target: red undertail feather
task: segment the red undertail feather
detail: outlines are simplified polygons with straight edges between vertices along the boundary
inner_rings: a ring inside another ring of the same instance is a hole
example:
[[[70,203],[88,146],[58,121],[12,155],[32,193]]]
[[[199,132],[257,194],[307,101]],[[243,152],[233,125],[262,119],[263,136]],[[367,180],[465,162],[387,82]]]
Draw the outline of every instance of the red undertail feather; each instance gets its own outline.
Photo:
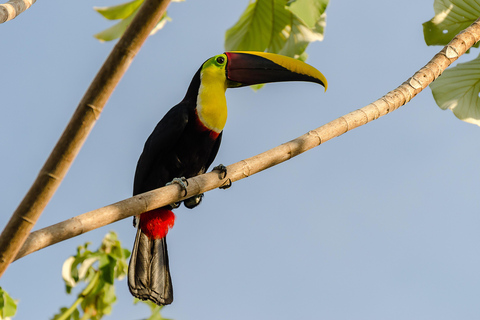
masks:
[[[173,212],[165,208],[161,208],[143,213],[140,217],[140,221],[139,226],[144,234],[151,239],[160,239],[165,237],[169,230],[169,229],[173,227],[175,220],[175,216]]]

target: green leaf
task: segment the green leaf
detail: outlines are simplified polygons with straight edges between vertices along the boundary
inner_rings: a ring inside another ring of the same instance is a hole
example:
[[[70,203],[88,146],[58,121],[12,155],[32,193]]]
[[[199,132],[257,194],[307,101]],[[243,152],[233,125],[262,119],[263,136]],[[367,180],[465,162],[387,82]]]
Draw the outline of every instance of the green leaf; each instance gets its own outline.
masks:
[[[292,12],[295,16],[303,21],[307,27],[311,29],[315,29],[318,22],[323,16],[327,7],[329,0],[292,0],[287,3],[287,9]]]
[[[107,283],[113,285],[115,277],[114,278],[115,273],[115,269],[117,260],[110,255],[105,255],[100,258],[99,267],[99,271],[100,269],[102,279]]]
[[[427,45],[445,45],[458,33],[463,30],[475,21],[480,15],[480,4],[475,0],[435,0],[434,5],[435,16],[429,21],[423,23],[424,37]]]
[[[444,110],[448,109],[452,110],[456,117],[464,121],[480,126],[480,100],[479,96],[480,90],[480,55],[475,59],[465,63],[460,63],[456,66],[447,70],[436,80],[430,85],[434,98],[439,107]]]
[[[152,302],[147,300],[148,301],[143,301],[136,298],[134,298],[134,304],[136,304],[140,303],[148,305],[150,309],[151,313],[151,315],[146,319],[144,320],[171,320],[166,318],[165,318],[161,315],[160,311],[162,310],[164,306],[159,306]]]
[[[153,35],[158,31],[164,27],[166,23],[172,20],[167,14],[167,12],[166,11],[160,20],[157,24],[152,30],[149,35]],[[180,0],[183,1],[185,0]]]
[[[287,10],[284,4],[283,0],[280,6],[279,2],[273,9],[272,13],[274,18],[272,23],[271,38],[267,50],[268,52],[279,53],[285,45],[291,34],[291,24],[294,16],[291,12]]]
[[[64,313],[68,311],[68,308],[64,307],[61,307],[59,313],[58,313],[53,316],[51,320],[56,320],[63,316],[63,320],[64,319],[69,320],[71,317],[66,318],[62,315],[64,315]]]
[[[104,7],[94,7],[94,10],[98,12],[107,19],[112,20],[124,19],[130,16],[135,12],[136,12],[141,5],[145,0],[133,0],[133,1],[114,6]]]
[[[112,306],[116,301],[115,287],[111,285],[107,285],[109,286],[106,286],[104,291],[101,297],[101,299],[98,299],[97,304],[97,310],[101,310],[102,314],[110,314],[112,310]]]
[[[17,306],[16,301],[12,298],[10,296],[7,292],[0,287],[0,319],[5,319],[11,317],[12,317],[16,314]]]
[[[273,26],[273,17],[272,13],[276,5],[285,5],[285,1],[277,0],[272,1],[268,0],[259,0],[255,1],[251,1],[235,25],[226,31],[225,47],[227,51],[238,50],[246,50],[263,51],[270,45],[271,33]]]
[[[88,278],[89,274],[89,271],[93,271],[91,269],[93,264],[100,259],[98,258],[100,257],[96,256],[92,255],[92,256],[85,259],[83,261],[78,269],[78,277],[79,281],[84,281]]]
[[[307,47],[311,42],[323,40],[323,35],[325,24],[325,20],[326,16],[327,15],[323,14],[320,20],[316,24],[314,29],[308,28],[303,22],[303,21],[294,16],[292,20],[292,29],[289,37],[286,42],[284,46],[278,53],[284,55],[296,58],[300,58],[304,53]]]
[[[64,263],[62,267],[62,277],[65,282],[66,286],[70,288],[70,289],[74,287],[75,286],[77,282],[72,275],[72,266],[75,260],[75,257],[71,256]]]
[[[135,15],[133,14],[128,17],[122,20],[116,24],[111,27],[100,32],[94,35],[95,38],[101,41],[111,41],[116,39],[122,36],[124,32],[130,24],[133,19]]]
[[[72,320],[80,320],[80,313],[78,309],[75,309],[72,314],[71,317]]]
[[[65,307],[61,307],[59,313],[54,315],[52,319],[53,320],[59,320],[57,319],[66,320],[80,320],[80,313],[78,309],[73,310],[70,314],[69,309]]]
[[[265,51],[277,53],[297,58],[301,57],[306,58],[304,51],[310,42],[323,40],[323,36],[325,25],[325,10],[329,0],[296,0],[287,2],[287,0],[258,0],[250,2],[247,8],[234,26],[227,30],[225,37],[225,47],[227,51],[240,50],[244,50]]]

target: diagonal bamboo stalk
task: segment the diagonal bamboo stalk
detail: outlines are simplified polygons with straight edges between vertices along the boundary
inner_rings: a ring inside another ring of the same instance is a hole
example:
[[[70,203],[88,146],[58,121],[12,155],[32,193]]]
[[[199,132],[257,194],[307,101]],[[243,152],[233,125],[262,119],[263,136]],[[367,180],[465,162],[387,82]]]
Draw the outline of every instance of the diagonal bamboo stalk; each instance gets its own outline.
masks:
[[[215,171],[188,179],[188,185],[187,189],[188,197],[214,189],[219,187],[229,179],[233,182],[247,177],[290,159],[331,139],[372,121],[397,109],[408,102],[424,89],[442,73],[446,68],[463,54],[480,39],[480,17],[469,27],[460,33],[422,68],[401,85],[374,102],[309,132],[295,139],[248,159],[243,160],[227,167],[228,175],[225,179],[221,180]],[[59,223],[31,233],[18,255],[17,259],[48,246],[125,218],[151,210],[184,199],[178,185],[169,185],[80,215]]]
[[[130,25],[112,51],[99,71],[80,102],[75,112],[49,157],[40,171],[35,181],[14,213],[0,236],[0,277],[14,259],[42,212],[61,182],[99,116],[111,94],[149,34],[165,12],[170,0],[146,0]]]
[[[11,0],[4,4],[0,4],[0,23],[3,23],[7,21],[11,20],[15,18],[20,14],[32,6],[36,1],[37,0]]]

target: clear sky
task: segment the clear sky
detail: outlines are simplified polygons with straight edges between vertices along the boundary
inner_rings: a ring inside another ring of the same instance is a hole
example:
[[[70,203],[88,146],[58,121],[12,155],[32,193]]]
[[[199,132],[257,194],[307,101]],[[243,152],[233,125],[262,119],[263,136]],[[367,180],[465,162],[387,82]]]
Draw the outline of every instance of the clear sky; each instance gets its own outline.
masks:
[[[450,111],[441,111],[434,102],[429,88],[406,106],[367,125],[350,132],[288,162],[234,184],[231,189],[209,191],[200,207],[191,211],[183,207],[175,211],[178,221],[167,237],[175,299],[172,305],[164,308],[163,315],[177,320],[302,319],[478,319],[480,291],[480,206],[479,127],[457,120]],[[324,73],[330,84],[326,94],[319,85],[307,83],[268,84],[257,93],[247,88],[227,90],[229,116],[220,150],[214,163],[231,164],[281,144],[371,102],[401,84],[442,48],[425,46],[421,24],[433,17],[433,0],[369,1],[333,1],[328,8],[325,40],[310,45],[308,62]],[[17,19],[0,25],[1,57],[0,178],[1,226],[5,224],[32,183],[87,88],[114,44],[100,43],[91,36],[111,25],[92,10],[93,6],[111,5],[118,1],[51,1],[38,1]],[[169,13],[174,20],[147,42],[116,89],[81,152],[35,228],[41,228],[131,196],[134,169],[146,138],[166,111],[182,99],[195,72],[204,60],[223,51],[224,33],[247,7],[247,1],[193,0],[170,4]],[[19,301],[18,319],[47,319],[75,299],[65,294],[61,271],[63,261],[76,251],[76,246],[90,240],[95,249],[109,229],[117,232],[125,247],[132,248],[135,232],[130,218],[37,252],[11,265],[0,281],[0,285]],[[110,319],[142,319],[148,315],[147,307],[133,305],[125,280],[117,284],[118,301]],[[461,62],[478,55],[476,49]]]

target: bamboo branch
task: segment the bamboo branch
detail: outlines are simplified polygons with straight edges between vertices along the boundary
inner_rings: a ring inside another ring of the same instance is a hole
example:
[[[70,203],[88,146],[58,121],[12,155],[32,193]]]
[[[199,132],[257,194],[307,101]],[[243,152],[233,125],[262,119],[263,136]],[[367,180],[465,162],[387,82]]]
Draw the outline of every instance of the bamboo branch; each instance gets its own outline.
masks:
[[[397,109],[408,102],[439,76],[446,68],[463,54],[480,39],[480,18],[458,35],[423,67],[404,83],[381,98],[374,102],[307,133],[295,139],[248,159],[238,162],[227,167],[228,176],[221,181],[217,173],[212,172],[188,179],[188,185],[187,189],[188,197],[220,187],[229,179],[233,182],[247,177],[290,159],[331,139],[372,121]],[[54,225],[31,233],[18,255],[17,259],[48,246],[128,217],[142,213],[184,199],[181,195],[183,193],[176,184],[164,187],[91,211]]]
[[[130,25],[112,51],[99,71],[85,94],[66,128],[40,172],[35,181],[14,213],[0,236],[0,277],[14,259],[34,225],[61,182],[99,116],[104,106],[111,94],[149,34],[163,15],[170,0],[146,0]]]
[[[11,0],[4,4],[0,4],[0,23],[4,23],[5,22],[13,19],[17,17],[18,15],[26,10],[32,6],[36,1],[37,0]]]

